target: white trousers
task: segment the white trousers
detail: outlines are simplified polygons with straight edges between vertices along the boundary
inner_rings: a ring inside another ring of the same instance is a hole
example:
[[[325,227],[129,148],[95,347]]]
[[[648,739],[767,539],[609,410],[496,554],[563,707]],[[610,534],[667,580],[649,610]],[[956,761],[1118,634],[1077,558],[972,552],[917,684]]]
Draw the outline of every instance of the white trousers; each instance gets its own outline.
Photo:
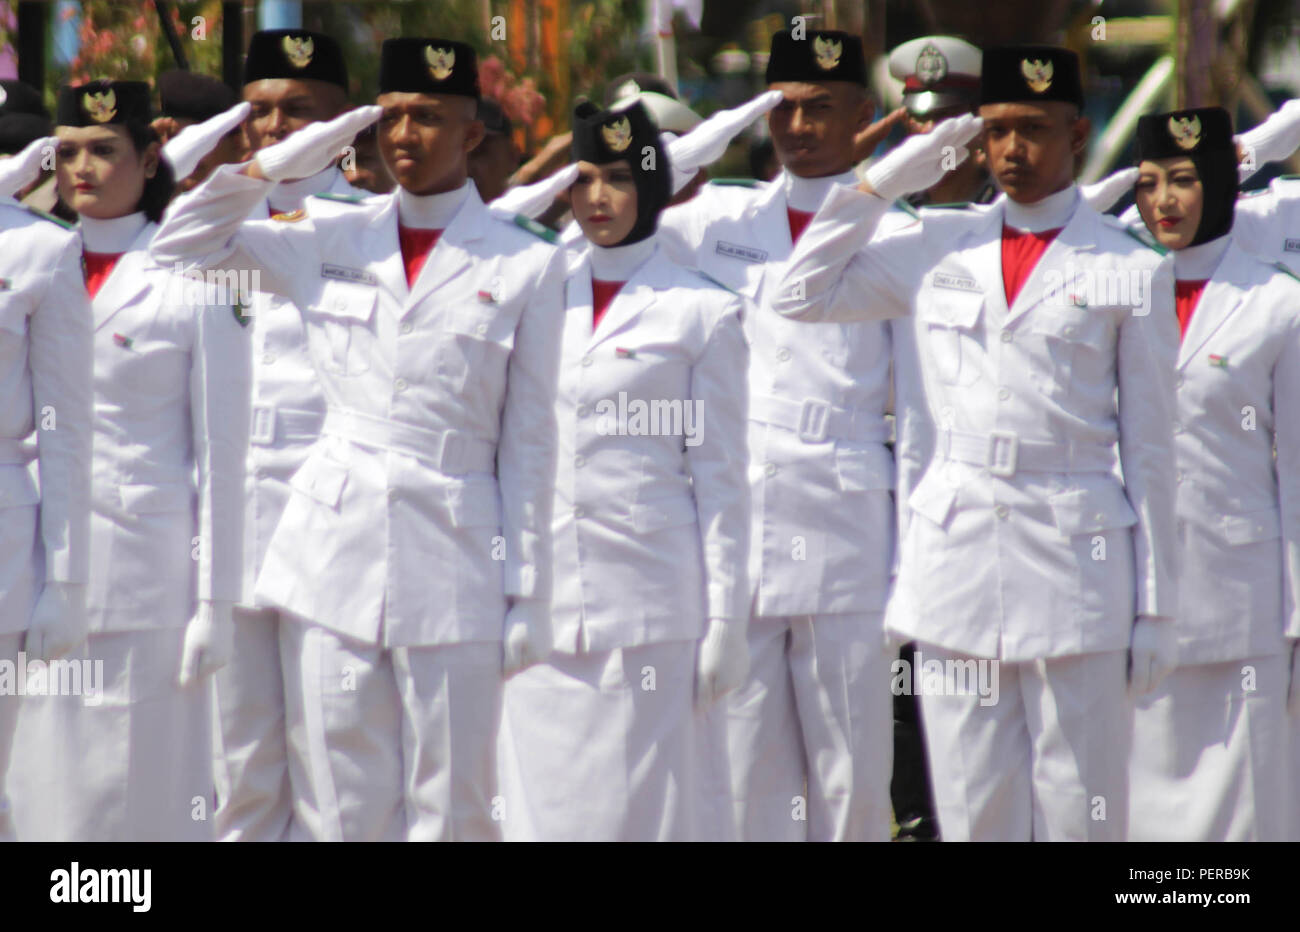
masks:
[[[1286,839],[1288,795],[1296,792],[1289,771],[1286,702],[1288,656],[1278,655],[1179,667],[1152,693],[1138,698],[1135,712],[1128,839],[1136,841],[1280,841]]]
[[[720,701],[703,710],[693,701],[697,643],[693,639],[579,654],[554,653],[544,662],[521,671],[506,680],[498,752],[504,838],[509,841],[710,841],[731,839],[730,793],[726,774],[725,719]]]
[[[1127,651],[1112,651],[998,665],[998,691],[993,703],[977,694],[922,693],[921,709],[941,836],[946,841],[1122,841],[1126,838],[1128,809],[1128,765],[1133,705],[1127,691]],[[975,658],[928,643],[918,645],[927,662],[956,663]]]
[[[500,712],[501,643],[474,642],[392,650],[355,641],[297,619],[285,617],[280,628],[286,702],[286,729],[294,812],[290,839],[339,840],[499,840],[500,824],[493,816],[496,776],[495,745]]]
[[[10,801],[6,791],[6,777],[15,729],[17,724],[21,699],[16,695],[6,692],[0,694],[0,842],[15,840]],[[26,633],[0,634],[0,660],[7,660],[17,665]]]
[[[87,695],[27,696],[22,700],[10,766],[9,787],[18,839],[47,841],[211,841],[213,796],[210,721],[210,684],[204,679],[182,689],[177,684],[183,641],[183,628],[123,632],[92,633],[76,658],[102,664],[102,692],[96,703]]]
[[[285,731],[284,687],[280,651],[280,614],[274,610],[237,608],[233,611],[234,631],[232,661],[213,677],[213,764],[217,798],[214,830],[219,841],[278,841],[287,837],[293,812]]]
[[[889,841],[891,807],[889,789],[892,766],[892,698],[889,688],[890,657],[885,650],[881,613],[844,613],[807,616],[751,617],[748,634],[751,657],[750,681],[727,697],[727,735],[737,836],[743,841]]]

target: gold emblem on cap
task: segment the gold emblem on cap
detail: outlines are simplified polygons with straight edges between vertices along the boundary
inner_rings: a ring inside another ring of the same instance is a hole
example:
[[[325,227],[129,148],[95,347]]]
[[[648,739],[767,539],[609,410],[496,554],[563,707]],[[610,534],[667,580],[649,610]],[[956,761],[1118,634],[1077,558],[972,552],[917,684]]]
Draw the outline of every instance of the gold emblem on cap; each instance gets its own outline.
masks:
[[[425,47],[425,55],[431,76],[438,81],[444,81],[451,75],[455,62],[455,54],[453,49],[445,48],[435,48],[431,45]]]
[[[1168,130],[1175,143],[1184,150],[1191,150],[1195,148],[1201,139],[1202,127],[1199,116],[1194,116],[1188,117],[1170,117],[1168,123]]]
[[[629,120],[625,115],[614,122],[601,126],[602,137],[607,147],[614,152],[624,152],[632,142],[632,132]]]
[[[1024,59],[1021,63],[1021,71],[1031,92],[1042,94],[1049,89],[1053,80],[1054,68],[1053,63],[1049,60],[1045,61]]]
[[[816,37],[813,44],[816,64],[822,69],[828,71],[833,69],[839,64],[843,51],[843,43],[838,40]]]
[[[93,121],[99,123],[107,123],[117,114],[115,92],[110,88],[101,92],[89,92],[83,95],[83,108]]]
[[[914,68],[914,72],[924,85],[930,86],[942,80],[948,73],[948,64],[946,59],[935,45],[929,43],[922,50],[918,56]]]
[[[300,69],[307,67],[310,63],[314,54],[314,40],[309,36],[304,37],[286,36],[282,40],[282,47],[287,60],[294,67]]]

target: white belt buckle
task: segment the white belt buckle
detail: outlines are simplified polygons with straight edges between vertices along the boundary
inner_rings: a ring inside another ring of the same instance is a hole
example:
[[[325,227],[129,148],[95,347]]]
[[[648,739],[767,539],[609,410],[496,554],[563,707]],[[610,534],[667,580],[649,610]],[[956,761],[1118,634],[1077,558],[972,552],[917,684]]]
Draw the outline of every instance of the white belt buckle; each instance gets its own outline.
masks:
[[[250,428],[250,443],[257,445],[270,445],[274,442],[276,414],[274,406],[266,405],[254,405],[252,409],[252,416]]]
[[[1009,477],[1015,474],[1017,461],[1018,447],[1018,435],[1011,431],[990,431],[986,462],[987,467],[991,475],[1002,477]]]
[[[824,441],[826,437],[830,411],[830,405],[822,400],[809,398],[804,400],[800,413],[798,425],[798,435],[803,442],[810,443],[818,443]]]

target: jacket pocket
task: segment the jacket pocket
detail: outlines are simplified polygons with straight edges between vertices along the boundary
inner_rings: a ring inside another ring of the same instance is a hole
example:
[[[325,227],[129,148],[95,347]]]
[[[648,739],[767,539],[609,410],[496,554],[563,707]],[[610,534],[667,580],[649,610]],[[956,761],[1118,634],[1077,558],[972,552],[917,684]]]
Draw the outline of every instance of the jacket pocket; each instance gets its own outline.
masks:
[[[973,384],[977,377],[977,371],[970,361],[964,358],[973,348],[970,344],[972,331],[979,316],[984,300],[983,293],[937,288],[926,293],[926,304],[922,319],[924,323],[927,353],[938,379],[944,383],[961,386]]]
[[[20,337],[26,335],[27,321],[26,302],[13,292],[0,292],[0,331],[5,331]]]
[[[894,462],[888,451],[880,447],[856,447],[837,445],[835,452],[836,468],[841,492],[888,490],[894,489]]]
[[[291,488],[332,509],[338,509],[348,476],[348,467],[318,455],[309,457],[290,479],[289,484]]]
[[[1049,501],[1058,528],[1062,536],[1066,538],[1098,531],[1123,528],[1136,524],[1137,517],[1122,488],[1116,484],[1108,484],[1094,488],[1073,489],[1050,496]]]
[[[193,508],[195,490],[187,483],[172,482],[159,484],[145,483],[125,483],[118,486],[122,509],[127,513],[136,514],[188,512]]]
[[[644,534],[691,523],[697,520],[697,509],[693,498],[674,497],[647,502],[636,503],[631,507],[630,516],[632,527],[636,532]]]
[[[908,497],[907,505],[910,510],[926,518],[934,524],[941,526],[946,523],[952,510],[956,495],[956,491],[933,467],[926,472],[921,481]]]
[[[370,324],[377,302],[377,288],[360,284],[332,282],[323,291],[320,301],[311,309],[310,341],[318,358],[331,374],[347,377],[363,376],[369,369],[373,346]]]
[[[1281,535],[1281,520],[1280,513],[1276,508],[1233,515],[1224,515],[1219,523],[1211,525],[1227,544],[1235,546],[1262,541],[1278,539]]]

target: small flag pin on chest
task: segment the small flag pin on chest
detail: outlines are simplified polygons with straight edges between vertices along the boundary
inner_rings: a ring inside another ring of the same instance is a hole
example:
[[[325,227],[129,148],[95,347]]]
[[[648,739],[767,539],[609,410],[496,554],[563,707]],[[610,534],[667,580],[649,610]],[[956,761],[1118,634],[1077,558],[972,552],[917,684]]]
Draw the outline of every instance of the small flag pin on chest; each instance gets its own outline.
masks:
[[[1220,368],[1227,368],[1228,364],[1228,357],[1226,356],[1215,354],[1209,354],[1208,358],[1211,365]]]
[[[481,290],[477,292],[478,300],[483,303],[496,303],[496,298],[492,291],[485,290]]]
[[[129,349],[133,346],[133,339],[120,333],[113,333],[113,340],[118,346]]]
[[[616,357],[623,358],[636,358],[636,350],[620,347],[615,347]]]

